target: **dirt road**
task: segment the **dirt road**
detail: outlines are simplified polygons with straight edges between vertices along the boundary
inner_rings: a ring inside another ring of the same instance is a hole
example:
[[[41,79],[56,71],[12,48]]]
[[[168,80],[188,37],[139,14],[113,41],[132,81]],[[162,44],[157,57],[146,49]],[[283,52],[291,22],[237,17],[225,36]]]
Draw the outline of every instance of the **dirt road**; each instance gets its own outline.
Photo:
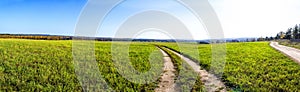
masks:
[[[294,48],[281,45],[278,44],[278,42],[271,42],[270,45],[272,47],[288,56],[294,60],[298,63],[300,64],[300,50]]]
[[[201,75],[201,80],[205,85],[206,90],[209,92],[226,92],[226,87],[222,81],[212,74],[201,68],[201,66],[200,66],[196,63],[190,59],[172,50],[167,48],[169,50],[175,54],[180,57],[194,69],[194,71],[196,71],[199,75],[200,77]]]
[[[175,70],[176,72],[174,65],[171,60],[171,59],[168,54],[164,51],[160,49],[160,50],[164,57],[164,68],[163,70],[164,72],[161,77],[160,82],[158,85],[158,88],[155,89],[155,92],[175,92],[174,88],[175,86],[175,77],[176,79]]]

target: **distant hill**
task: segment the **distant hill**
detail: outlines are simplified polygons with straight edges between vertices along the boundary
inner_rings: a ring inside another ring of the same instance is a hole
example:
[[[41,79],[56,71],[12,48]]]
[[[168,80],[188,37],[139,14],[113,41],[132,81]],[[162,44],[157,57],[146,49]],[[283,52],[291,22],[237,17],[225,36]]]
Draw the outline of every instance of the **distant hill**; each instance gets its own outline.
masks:
[[[129,41],[146,42],[195,42],[201,44],[219,43],[224,42],[244,42],[257,41],[257,38],[230,38],[214,40],[207,39],[205,40],[193,40],[175,39],[177,40],[171,39],[139,39],[121,38],[117,38],[99,37],[80,37],[68,36],[58,35],[40,34],[0,34],[0,38],[8,38],[23,39],[27,39],[44,40],[70,40],[75,39],[88,40],[105,41]]]

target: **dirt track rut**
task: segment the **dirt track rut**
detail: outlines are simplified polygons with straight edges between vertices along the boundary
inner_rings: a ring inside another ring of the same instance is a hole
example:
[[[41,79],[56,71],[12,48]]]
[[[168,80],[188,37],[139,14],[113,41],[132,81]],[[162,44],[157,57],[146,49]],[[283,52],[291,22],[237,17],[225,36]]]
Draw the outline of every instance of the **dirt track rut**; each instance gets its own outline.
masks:
[[[209,92],[226,92],[226,87],[222,81],[212,74],[211,74],[205,70],[204,69],[200,69],[202,68],[196,63],[190,59],[174,51],[167,48],[165,49],[167,49],[173,53],[180,57],[194,69],[194,71],[196,71],[199,75],[200,77],[201,75],[201,80],[205,85],[206,90]]]
[[[164,60],[164,66],[163,70],[164,72],[161,77],[160,82],[158,85],[158,88],[155,89],[155,92],[174,92],[175,90],[174,91],[175,83],[175,77],[176,79],[175,70],[176,72],[174,65],[171,60],[171,59],[168,54],[164,51],[160,49],[160,50],[164,57],[163,56]]]

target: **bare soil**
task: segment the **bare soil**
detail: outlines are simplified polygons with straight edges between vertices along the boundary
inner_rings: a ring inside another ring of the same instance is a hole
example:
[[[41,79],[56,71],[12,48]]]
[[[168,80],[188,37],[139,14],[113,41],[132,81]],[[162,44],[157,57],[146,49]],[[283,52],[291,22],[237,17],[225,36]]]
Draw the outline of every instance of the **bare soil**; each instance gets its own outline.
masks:
[[[164,57],[164,66],[163,70],[164,72],[161,77],[160,79],[160,83],[158,85],[159,87],[155,89],[155,92],[174,92],[175,90],[174,91],[175,83],[175,78],[176,78],[174,65],[171,60],[171,59],[168,54],[164,51],[160,49],[160,50]]]
[[[200,68],[202,67],[200,66],[192,60],[176,52],[169,49],[171,51],[175,54],[180,57],[190,65],[194,70],[195,71],[199,74],[200,77],[201,75],[201,80],[205,85],[206,90],[209,92],[226,92],[226,87],[222,81],[214,75],[208,72],[204,69]]]

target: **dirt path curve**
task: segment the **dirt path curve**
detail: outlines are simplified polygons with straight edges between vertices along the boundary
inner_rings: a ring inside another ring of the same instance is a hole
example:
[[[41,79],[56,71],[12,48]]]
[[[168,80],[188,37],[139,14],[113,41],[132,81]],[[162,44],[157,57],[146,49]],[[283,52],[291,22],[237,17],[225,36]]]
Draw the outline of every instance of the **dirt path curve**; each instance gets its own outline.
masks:
[[[290,47],[277,44],[279,43],[277,42],[271,42],[270,45],[272,47],[288,56],[294,60],[298,63],[300,64],[300,50],[299,50],[295,48]]]
[[[212,74],[211,74],[205,70],[203,69],[196,63],[192,60],[174,51],[170,49],[166,48],[167,49],[174,53],[175,54],[180,57],[190,65],[194,70],[195,71],[199,74],[200,77],[201,75],[201,80],[205,85],[206,90],[209,92],[226,92],[226,87],[222,81]]]
[[[158,85],[159,87],[155,89],[155,92],[174,92],[175,90],[174,91],[175,83],[175,77],[176,79],[175,70],[176,72],[174,65],[171,60],[171,59],[167,53],[159,48],[164,57],[164,67],[163,71],[164,71],[163,75],[161,76],[160,83]]]

